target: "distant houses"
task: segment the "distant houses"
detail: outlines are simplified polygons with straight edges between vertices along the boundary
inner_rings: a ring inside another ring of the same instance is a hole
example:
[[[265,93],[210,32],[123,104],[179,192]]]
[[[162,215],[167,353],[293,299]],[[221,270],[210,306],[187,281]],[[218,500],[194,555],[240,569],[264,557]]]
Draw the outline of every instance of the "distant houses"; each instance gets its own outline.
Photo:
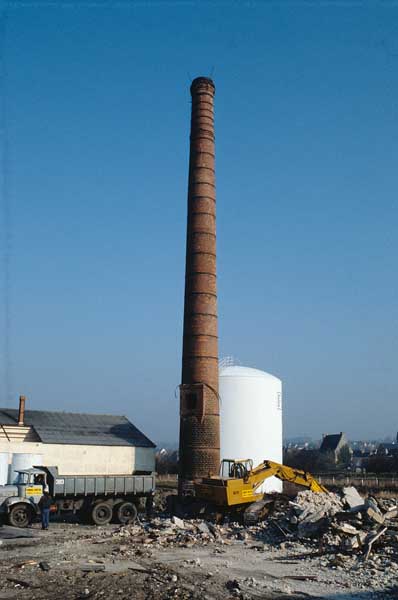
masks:
[[[321,441],[317,443],[310,440],[305,440],[288,439],[284,449],[284,461],[286,465],[316,473],[347,471],[359,473],[398,473],[398,433],[395,441],[387,437],[385,441],[375,440],[357,440],[349,441],[344,432],[330,434],[323,434]]]
[[[384,442],[378,445],[377,452],[378,455],[387,456],[398,457],[398,443],[388,443]]]
[[[352,450],[346,437],[345,433],[341,432],[337,434],[327,434],[323,436],[322,442],[320,448],[320,453],[327,454],[333,456],[334,461],[337,465],[338,462],[350,462],[352,454]]]

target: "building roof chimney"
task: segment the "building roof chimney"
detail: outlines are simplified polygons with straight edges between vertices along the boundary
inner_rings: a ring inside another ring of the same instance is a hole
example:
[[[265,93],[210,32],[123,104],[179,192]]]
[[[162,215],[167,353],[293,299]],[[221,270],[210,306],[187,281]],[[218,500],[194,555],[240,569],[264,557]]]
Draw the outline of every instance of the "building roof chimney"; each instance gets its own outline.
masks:
[[[18,422],[18,426],[24,426],[25,412],[25,402],[26,400],[25,396],[20,395],[19,399],[19,403]]]

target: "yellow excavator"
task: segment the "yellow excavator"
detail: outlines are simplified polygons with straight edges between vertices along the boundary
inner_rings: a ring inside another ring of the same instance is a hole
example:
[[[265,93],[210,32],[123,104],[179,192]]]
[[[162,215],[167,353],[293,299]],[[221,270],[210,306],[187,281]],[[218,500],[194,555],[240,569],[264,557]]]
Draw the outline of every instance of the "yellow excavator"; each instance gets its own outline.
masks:
[[[221,462],[219,475],[197,480],[194,484],[196,498],[214,505],[224,512],[230,509],[244,512],[244,523],[251,524],[257,522],[267,511],[267,506],[270,502],[270,497],[266,497],[257,491],[261,484],[270,477],[275,476],[281,480],[297,484],[308,488],[314,492],[321,493],[328,493],[327,489],[318,482],[310,473],[268,460],[253,468],[253,461],[249,459],[225,459]]]

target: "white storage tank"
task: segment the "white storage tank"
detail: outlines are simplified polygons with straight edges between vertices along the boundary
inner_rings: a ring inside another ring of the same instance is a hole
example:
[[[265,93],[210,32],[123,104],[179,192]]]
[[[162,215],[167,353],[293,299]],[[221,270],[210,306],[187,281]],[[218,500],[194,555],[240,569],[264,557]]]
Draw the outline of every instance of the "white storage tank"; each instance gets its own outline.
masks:
[[[26,469],[42,465],[43,454],[23,453],[13,453],[9,474],[8,482],[12,484],[16,483],[18,476],[17,471]]]
[[[221,426],[221,459],[252,459],[255,467],[266,459],[281,463],[283,447],[282,434],[282,381],[274,376],[261,370],[240,366],[220,367],[219,385]],[[258,490],[263,492],[282,491],[282,482],[275,477],[266,480]]]
[[[1,452],[0,455],[0,485],[6,485],[8,480],[9,462],[9,453],[7,452]]]

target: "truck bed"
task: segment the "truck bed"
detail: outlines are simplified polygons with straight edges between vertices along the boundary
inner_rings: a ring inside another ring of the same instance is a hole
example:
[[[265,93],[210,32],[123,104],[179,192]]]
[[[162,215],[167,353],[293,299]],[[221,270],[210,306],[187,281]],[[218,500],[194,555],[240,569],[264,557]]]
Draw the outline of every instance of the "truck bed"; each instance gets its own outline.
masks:
[[[89,495],[114,496],[124,495],[129,496],[150,494],[155,491],[155,478],[154,474],[142,475],[89,475],[85,476],[79,475],[57,475],[54,478],[54,482],[53,493],[55,498],[58,496],[85,496]]]

